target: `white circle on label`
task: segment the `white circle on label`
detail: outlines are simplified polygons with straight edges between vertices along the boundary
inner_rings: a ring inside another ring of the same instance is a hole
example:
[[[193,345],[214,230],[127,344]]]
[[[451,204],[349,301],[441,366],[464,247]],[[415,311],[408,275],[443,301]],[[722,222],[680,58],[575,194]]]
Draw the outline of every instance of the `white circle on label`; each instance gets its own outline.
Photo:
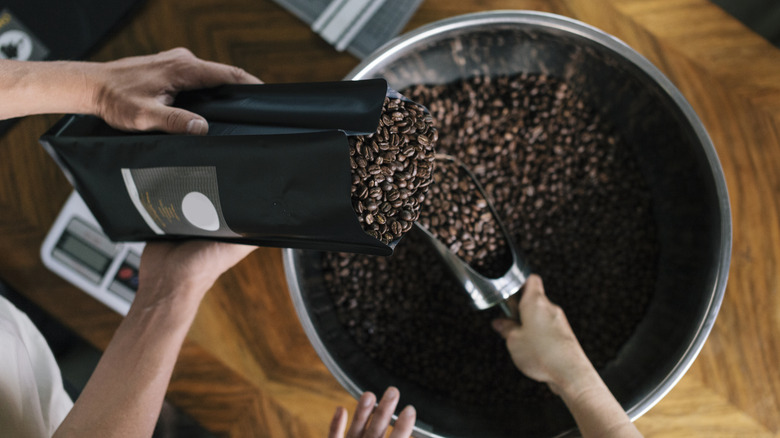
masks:
[[[186,219],[193,225],[201,229],[208,231],[217,231],[220,226],[219,217],[216,209],[212,202],[203,194],[199,192],[190,192],[182,199],[182,211]]]
[[[0,59],[8,59],[24,61],[28,60],[32,54],[33,48],[33,43],[29,35],[24,32],[17,30],[10,30],[0,34]]]

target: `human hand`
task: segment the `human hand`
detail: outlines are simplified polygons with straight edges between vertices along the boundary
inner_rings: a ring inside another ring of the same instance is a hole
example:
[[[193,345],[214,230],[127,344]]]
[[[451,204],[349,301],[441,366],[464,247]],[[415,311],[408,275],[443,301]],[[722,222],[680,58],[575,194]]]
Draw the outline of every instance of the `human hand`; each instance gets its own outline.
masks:
[[[139,269],[139,291],[135,299],[144,301],[137,303],[141,306],[149,306],[173,294],[180,294],[197,304],[219,276],[257,248],[253,246],[198,240],[188,240],[180,242],[149,242],[143,252]]]
[[[240,68],[198,59],[188,49],[179,48],[152,55],[131,57],[105,63],[86,63],[85,78],[90,85],[91,113],[102,118],[113,127],[125,130],[158,130],[178,134],[205,134],[208,130],[207,121],[202,117],[186,110],[169,106],[180,91],[212,87],[228,83],[243,84],[256,84],[262,82]]]
[[[396,388],[390,387],[386,391],[375,410],[376,396],[370,392],[365,392],[358,401],[352,423],[348,431],[346,429],[348,417],[347,411],[342,407],[337,408],[330,426],[329,438],[377,438],[384,437],[388,428],[390,420],[400,398],[400,393]],[[406,438],[410,436],[416,420],[416,410],[411,406],[407,406],[400,413],[392,431],[388,438]]]
[[[493,328],[504,338],[513,361],[519,370],[532,379],[547,383],[555,393],[560,394],[564,387],[575,383],[581,378],[592,377],[595,371],[576,338],[562,309],[550,301],[545,294],[541,278],[536,275],[530,275],[526,283],[518,307],[521,324],[508,319],[498,319],[493,321]]]
[[[641,435],[601,378],[585,354],[574,334],[562,309],[548,300],[545,294],[541,278],[536,275],[530,275],[518,305],[521,324],[509,319],[498,319],[493,321],[493,327],[506,341],[511,357],[518,369],[532,379],[546,383],[554,393],[560,395],[574,417],[582,436],[587,438],[592,437],[612,438],[641,437]]]

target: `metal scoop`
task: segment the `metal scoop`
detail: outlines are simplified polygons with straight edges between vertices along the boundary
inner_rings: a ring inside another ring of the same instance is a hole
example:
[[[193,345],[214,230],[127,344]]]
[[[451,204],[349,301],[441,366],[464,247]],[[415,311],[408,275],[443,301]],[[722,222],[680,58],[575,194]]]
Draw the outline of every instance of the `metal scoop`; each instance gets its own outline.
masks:
[[[418,222],[414,223],[428,238],[448,268],[460,282],[464,289],[468,293],[477,309],[483,310],[498,305],[507,316],[512,317],[516,314],[505,301],[519,291],[525,283],[530,272],[530,268],[522,257],[520,251],[510,237],[504,225],[484,189],[470,169],[456,157],[444,154],[436,154],[435,159],[450,162],[456,165],[471,179],[475,186],[487,203],[487,207],[498,225],[512,256],[512,263],[506,272],[498,278],[490,278],[483,275],[458,256],[424,226]]]

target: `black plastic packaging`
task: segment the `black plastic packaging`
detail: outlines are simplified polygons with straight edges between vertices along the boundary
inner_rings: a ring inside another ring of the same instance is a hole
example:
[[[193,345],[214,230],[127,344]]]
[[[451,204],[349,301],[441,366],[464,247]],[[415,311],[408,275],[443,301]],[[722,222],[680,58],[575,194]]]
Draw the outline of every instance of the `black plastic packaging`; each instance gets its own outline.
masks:
[[[174,104],[204,116],[210,122],[209,136],[196,136],[121,132],[90,116],[67,116],[50,129],[40,140],[87,204],[107,235],[114,241],[139,241],[196,237],[222,241],[280,247],[390,255],[397,241],[387,245],[364,232],[352,207],[348,135],[369,135],[377,129],[385,97],[395,95],[382,78],[363,81],[295,84],[233,85],[182,93]]]

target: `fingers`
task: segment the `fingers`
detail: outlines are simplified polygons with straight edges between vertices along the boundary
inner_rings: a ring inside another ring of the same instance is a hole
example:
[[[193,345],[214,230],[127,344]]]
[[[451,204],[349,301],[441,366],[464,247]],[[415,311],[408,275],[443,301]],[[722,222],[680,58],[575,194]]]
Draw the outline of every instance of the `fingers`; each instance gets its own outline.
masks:
[[[365,392],[359,400],[357,405],[352,423],[347,434],[347,438],[361,438],[365,430],[368,421],[374,408],[376,402],[376,398],[374,394],[370,392]]]
[[[549,301],[546,296],[541,278],[538,275],[532,274],[528,278],[523,291],[522,296],[518,305],[518,309],[522,319],[524,317],[524,313],[531,311],[531,308],[544,303],[548,303]]]
[[[96,89],[92,113],[105,119],[110,125],[120,129],[145,131],[158,130],[173,134],[205,135],[208,131],[208,123],[203,117],[180,108],[171,107],[177,94],[185,90],[213,87],[224,84],[260,84],[260,80],[240,68],[200,59],[183,47],[154,55],[121,59],[104,65],[94,81]]]
[[[259,79],[238,67],[200,59],[185,48],[177,48],[160,54],[162,57],[174,60],[177,66],[179,90],[212,87],[224,84],[257,84],[262,83]]]
[[[522,296],[517,303],[516,299],[517,294],[508,300],[511,306],[516,302],[516,307],[519,312],[521,321],[527,318],[529,312],[533,312],[535,307],[549,302],[545,294],[541,277],[535,274],[533,274],[528,277],[523,289]],[[507,339],[512,331],[520,329],[520,324],[516,321],[504,318],[500,318],[492,321],[492,326],[494,330],[500,334],[502,338]]]
[[[384,437],[390,422],[392,416],[398,403],[400,396],[398,389],[394,387],[389,387],[384,394],[373,414],[373,416],[364,436],[367,438],[379,438]]]
[[[257,84],[262,83],[258,78],[237,67],[199,59],[186,49],[180,48],[162,53],[163,56],[180,59],[178,71],[172,79],[175,84],[176,92],[191,89],[212,87],[224,84]],[[162,102],[165,104],[152,109],[150,116],[151,121],[149,129],[158,129],[169,133],[176,134],[205,135],[208,131],[208,123],[203,117],[185,110],[166,106],[172,102]],[[173,96],[164,96],[172,100]]]
[[[518,324],[511,320],[503,318],[492,321],[492,326],[494,330],[500,334],[502,338],[507,339],[510,333],[515,329],[520,327]]]
[[[376,397],[370,392],[365,392],[361,397],[356,408],[354,417],[346,436],[348,438],[380,438],[385,437],[393,414],[400,398],[400,393],[396,387],[389,387],[376,407]],[[407,406],[399,415],[389,438],[409,438],[414,427],[416,419],[416,410],[411,406]],[[340,428],[341,414],[337,411],[331,423],[330,438],[343,438],[343,435],[333,435],[344,430]]]
[[[171,107],[160,104],[153,104],[143,116],[147,120],[138,120],[136,123],[137,128],[141,130],[158,130],[173,134],[205,135],[208,131],[208,125],[205,119],[198,115],[180,108]]]
[[[338,407],[335,412],[332,420],[330,426],[328,438],[344,438],[344,436],[347,424],[347,411],[342,407]]]
[[[220,268],[223,273],[237,264],[258,248],[257,246],[238,244],[234,244],[220,243],[219,259],[218,260],[221,264]]]
[[[393,431],[388,438],[406,438],[410,437],[412,431],[416,420],[416,411],[414,407],[410,405],[403,409],[403,410],[399,415],[395,423]]]
[[[261,80],[240,68],[236,67],[209,61],[201,61],[201,65],[204,83],[204,87],[214,86],[224,84],[261,84]]]
[[[225,243],[217,241],[219,257],[235,262],[232,263],[234,264],[241,260],[257,249],[258,247],[253,245]]]
[[[214,280],[223,273],[231,268],[242,260],[257,248],[256,246],[239,244],[231,244],[219,242],[207,241],[194,240],[186,242],[189,246],[186,251],[195,256],[193,263],[199,266],[198,271],[214,277]],[[187,259],[187,256],[183,256],[182,259]]]
[[[521,306],[524,299],[529,296],[532,298],[538,297],[540,295],[545,295],[544,289],[541,277],[535,274],[531,274],[527,279],[524,288],[523,296],[521,299]]]

